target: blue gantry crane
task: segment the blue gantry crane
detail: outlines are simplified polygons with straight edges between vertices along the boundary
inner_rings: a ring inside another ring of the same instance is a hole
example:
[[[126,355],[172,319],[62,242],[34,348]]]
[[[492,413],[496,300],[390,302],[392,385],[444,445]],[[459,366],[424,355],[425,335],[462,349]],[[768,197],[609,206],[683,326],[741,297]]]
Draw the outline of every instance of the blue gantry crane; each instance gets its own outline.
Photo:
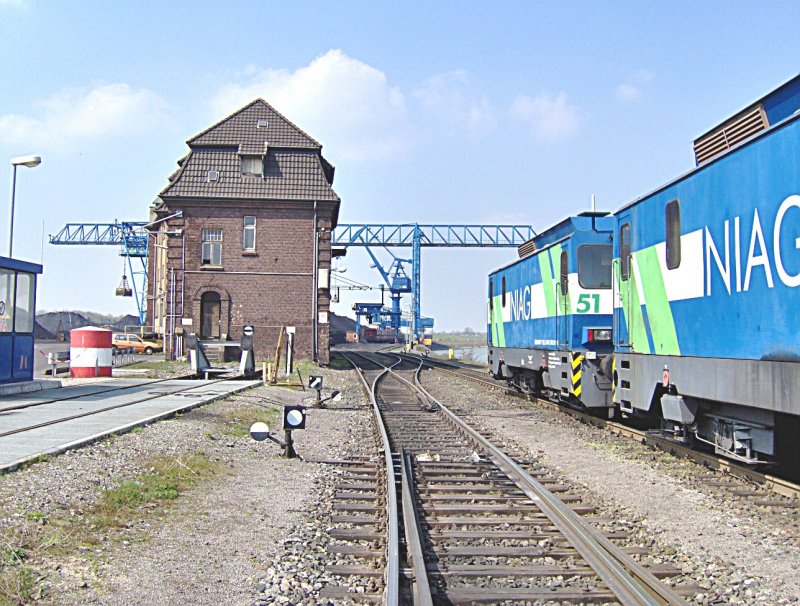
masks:
[[[333,232],[332,245],[346,248],[352,246],[365,247],[389,288],[392,298],[392,313],[397,308],[398,326],[400,321],[399,312],[401,294],[410,292],[412,300],[411,334],[418,340],[426,324],[430,324],[430,319],[421,317],[420,277],[421,273],[421,247],[517,247],[537,235],[531,226],[515,225],[423,225],[411,223],[406,224],[339,224]],[[410,247],[412,251],[410,285],[401,265],[410,261],[393,256],[394,260],[388,271],[381,266],[370,248],[375,246],[390,247]],[[397,276],[397,291],[393,290]],[[402,275],[398,277],[398,271],[402,271]]]
[[[145,227],[148,222],[120,221],[115,220],[114,223],[70,223],[55,235],[51,235],[49,239],[50,244],[59,245],[111,245],[120,247],[119,255],[125,258],[124,264],[130,274],[131,282],[127,283],[127,276],[124,271],[120,287],[115,290],[118,296],[133,296],[136,302],[140,325],[144,325],[146,318],[146,293],[148,250],[148,233]]]

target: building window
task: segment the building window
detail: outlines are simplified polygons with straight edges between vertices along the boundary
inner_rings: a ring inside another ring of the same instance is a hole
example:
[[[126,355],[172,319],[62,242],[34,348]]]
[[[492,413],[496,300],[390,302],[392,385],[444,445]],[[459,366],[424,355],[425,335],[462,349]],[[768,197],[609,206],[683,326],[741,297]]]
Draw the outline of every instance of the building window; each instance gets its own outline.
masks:
[[[680,210],[679,202],[677,199],[670,202],[666,205],[665,217],[666,227],[666,261],[668,269],[672,270],[679,267],[681,260],[681,233]]]
[[[254,155],[250,156],[241,156],[241,169],[242,175],[250,175],[263,176],[263,157],[259,155]]]
[[[243,251],[247,251],[251,252],[256,250],[256,216],[245,216],[243,220]]]
[[[630,232],[630,223],[624,223],[620,229],[620,268],[621,280],[625,281],[629,279],[630,275],[630,261],[631,255]]]
[[[201,265],[221,266],[222,229],[202,229],[202,248]]]

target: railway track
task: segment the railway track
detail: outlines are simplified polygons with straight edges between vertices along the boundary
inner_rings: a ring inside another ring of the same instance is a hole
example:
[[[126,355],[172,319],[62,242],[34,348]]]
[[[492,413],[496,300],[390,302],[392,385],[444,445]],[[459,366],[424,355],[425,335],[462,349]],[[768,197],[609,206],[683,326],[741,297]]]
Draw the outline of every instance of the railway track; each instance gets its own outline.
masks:
[[[722,472],[751,486],[755,485],[773,493],[800,501],[800,485],[790,480],[756,470],[726,458],[696,450],[665,438],[653,432],[637,429],[618,422],[595,417],[580,411],[557,404],[545,399],[521,393],[511,389],[499,382],[487,379],[484,373],[442,360],[438,360],[407,354],[395,354],[413,359],[421,360],[424,365],[444,373],[479,384],[490,389],[502,392],[507,395],[528,400],[551,409],[559,411],[585,423],[680,457],[687,458],[708,468]],[[732,486],[743,497],[747,491],[748,485]],[[749,495],[755,497],[764,496],[757,492]],[[764,500],[764,504],[779,505],[779,503],[768,503]]]
[[[560,603],[685,604],[680,594],[656,578],[680,574],[678,570],[662,567],[646,568],[630,556],[642,551],[615,544],[626,536],[599,532],[584,516],[594,516],[595,510],[534,462],[518,462],[430,395],[418,382],[422,364],[395,356],[393,361],[381,361],[386,354],[345,354],[359,372],[372,404],[384,453],[381,460],[359,465],[365,478],[385,478],[384,496],[374,493],[380,481],[349,485],[361,489],[346,495],[341,507],[350,507],[349,523],[357,529],[333,529],[333,538],[349,537],[350,542],[333,546],[334,551],[367,557],[370,563],[351,566],[347,573],[355,577],[382,576],[382,591],[362,595],[363,600],[391,604],[435,604]],[[385,525],[386,535],[374,532],[379,518]]]

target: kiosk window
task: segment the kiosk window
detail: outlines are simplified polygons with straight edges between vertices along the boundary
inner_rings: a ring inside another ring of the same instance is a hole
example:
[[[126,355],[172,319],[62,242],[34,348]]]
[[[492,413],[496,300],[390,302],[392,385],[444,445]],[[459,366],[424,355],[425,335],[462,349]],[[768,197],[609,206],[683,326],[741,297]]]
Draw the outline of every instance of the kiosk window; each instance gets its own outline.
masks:
[[[34,321],[35,276],[32,274],[19,272],[17,278],[15,316],[15,331],[18,333],[33,333]]]
[[[13,331],[14,308],[15,274],[13,270],[0,269],[0,333],[9,333]]]

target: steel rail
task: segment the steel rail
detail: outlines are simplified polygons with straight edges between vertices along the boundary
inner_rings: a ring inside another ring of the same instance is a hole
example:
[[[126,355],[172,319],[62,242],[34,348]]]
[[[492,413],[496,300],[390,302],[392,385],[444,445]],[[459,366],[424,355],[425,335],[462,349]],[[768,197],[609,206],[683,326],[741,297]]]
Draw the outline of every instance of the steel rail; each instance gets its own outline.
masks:
[[[423,366],[421,361],[415,373],[415,386],[432,402],[436,403],[444,414],[469,437],[485,449],[494,463],[508,475],[516,485],[536,503],[554,524],[575,547],[580,554],[606,583],[623,605],[689,605],[679,595],[662,583],[639,563],[635,561],[575,513],[565,504],[501,450],[466,423],[430,394],[419,382],[419,373]]]
[[[491,381],[439,366],[440,365],[462,369],[443,360],[433,360],[429,358],[424,360],[423,364],[433,369],[465,379],[502,392],[510,396],[524,398],[568,415],[582,422],[659,449],[677,456],[681,456],[700,464],[730,475],[737,479],[755,484],[782,496],[800,500],[800,485],[789,480],[740,465],[730,459],[703,452],[660,436],[613,421],[593,416],[574,409],[562,406],[545,399],[529,394],[523,394]],[[406,359],[421,360],[418,356],[406,354],[393,354],[407,357]],[[463,369],[472,372],[472,368]]]
[[[688,606],[687,602],[671,589],[662,583],[643,566],[631,558],[574,512],[557,497],[531,476],[505,453],[476,431],[430,394],[419,382],[419,374],[424,365],[424,360],[418,360],[413,384],[386,366],[387,371],[431,402],[437,404],[446,417],[469,438],[486,450],[492,460],[542,511],[604,582],[624,606],[653,606],[671,604]],[[403,358],[396,354],[379,354],[396,357],[400,362]]]
[[[607,585],[623,606],[654,606],[675,605],[688,606],[687,602],[626,554],[577,515],[565,504],[501,450],[467,424],[423,388],[419,381],[419,374],[425,362],[419,359],[413,384],[387,367],[387,371],[438,406],[442,413],[469,438],[486,450],[491,459],[542,511],[574,547],[581,556]],[[390,355],[402,360],[397,354],[381,354]]]
[[[386,469],[386,500],[387,524],[386,567],[384,577],[384,591],[383,602],[384,606],[398,606],[400,597],[399,527],[399,521],[396,496],[397,492],[393,456],[387,432],[382,420],[376,397],[377,382],[391,371],[386,367],[375,378],[370,387],[362,371],[349,355],[342,353],[343,357],[353,366],[370,398],[381,438]]]
[[[401,453],[402,491],[403,514],[407,551],[410,556],[414,575],[414,606],[433,606],[433,602],[424,555],[419,523],[414,502],[414,495],[411,480],[412,476],[411,457],[404,448]]]

